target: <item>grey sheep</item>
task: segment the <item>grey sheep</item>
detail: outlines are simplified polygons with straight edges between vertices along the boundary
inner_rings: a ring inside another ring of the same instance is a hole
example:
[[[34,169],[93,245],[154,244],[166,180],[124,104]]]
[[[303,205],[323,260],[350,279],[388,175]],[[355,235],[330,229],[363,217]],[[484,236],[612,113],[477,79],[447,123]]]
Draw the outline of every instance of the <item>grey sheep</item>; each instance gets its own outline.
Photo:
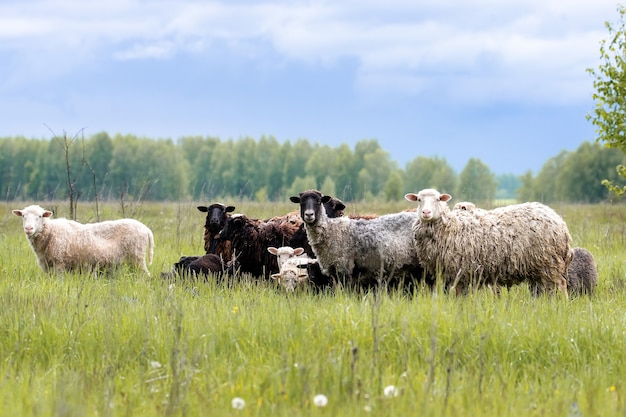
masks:
[[[452,197],[448,194],[442,194],[434,189],[425,189],[417,193],[409,193],[405,195],[406,200],[418,203],[417,213],[420,219],[413,224],[415,249],[426,272],[441,277],[448,288],[455,288],[457,292],[466,292],[470,287],[489,286],[510,286],[525,282],[552,293],[561,290],[567,297],[566,271],[572,257],[570,250],[571,237],[566,224],[561,217],[548,206],[535,202],[511,205],[485,211],[480,214],[465,210],[450,210],[447,203]]]
[[[290,198],[291,201],[300,205],[300,214],[304,222],[308,240],[321,269],[322,273],[340,281],[349,287],[369,287],[377,284],[382,279],[395,278],[407,284],[422,278],[422,271],[414,249],[413,238],[410,227],[419,218],[416,212],[404,212],[384,215],[370,219],[355,219],[347,217],[328,218],[324,205],[332,197],[323,195],[317,190],[308,190]]]
[[[573,257],[567,271],[567,276],[568,292],[577,295],[586,294],[590,295],[594,293],[596,287],[598,282],[598,273],[596,263],[592,254],[584,248],[580,247],[576,247],[572,249]]]

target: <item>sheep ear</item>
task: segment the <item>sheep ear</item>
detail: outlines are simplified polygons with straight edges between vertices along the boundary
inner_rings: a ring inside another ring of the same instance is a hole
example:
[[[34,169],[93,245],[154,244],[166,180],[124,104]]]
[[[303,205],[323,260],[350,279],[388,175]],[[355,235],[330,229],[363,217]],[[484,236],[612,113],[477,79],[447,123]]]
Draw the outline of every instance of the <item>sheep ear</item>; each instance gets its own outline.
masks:
[[[413,202],[418,201],[418,197],[417,194],[413,193],[409,193],[405,194],[405,199]]]
[[[50,217],[54,214],[53,213],[52,211],[45,210],[42,215],[44,216],[42,217]]]
[[[300,204],[300,198],[297,196],[291,196],[290,199],[291,202],[298,204]]]
[[[300,247],[299,248],[295,248],[294,251],[294,255],[297,256],[302,255],[300,254],[304,253],[304,249]]]
[[[278,253],[278,252],[277,248],[273,247],[268,247],[267,249],[269,253],[274,254],[272,255],[277,255]]]
[[[279,280],[281,275],[280,273],[273,273],[275,274],[271,274],[271,277],[276,280]]]
[[[452,199],[452,196],[448,194],[441,194],[440,199],[440,201],[446,202]]]
[[[323,197],[322,195],[321,201],[322,203],[326,203],[330,201],[333,198],[330,196],[324,195]]]
[[[208,212],[208,207],[204,206],[197,206],[197,209],[202,212]]]
[[[21,210],[12,210],[12,212],[14,215],[22,217],[22,215],[23,215]]]
[[[228,206],[225,208],[225,212],[233,212],[235,210],[235,206]]]

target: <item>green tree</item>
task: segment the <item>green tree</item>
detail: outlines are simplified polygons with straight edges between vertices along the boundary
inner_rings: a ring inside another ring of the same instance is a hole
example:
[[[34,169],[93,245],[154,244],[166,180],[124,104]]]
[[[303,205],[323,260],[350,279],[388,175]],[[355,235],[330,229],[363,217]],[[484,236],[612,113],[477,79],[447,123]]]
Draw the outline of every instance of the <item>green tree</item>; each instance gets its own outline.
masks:
[[[369,153],[363,155],[363,163],[357,179],[359,189],[361,192],[361,197],[365,197],[366,195],[377,196],[381,194],[384,190],[383,188],[387,181],[391,172],[396,170],[395,163],[390,160],[389,154],[380,148],[376,148]]]
[[[557,187],[557,179],[562,168],[569,155],[569,151],[562,151],[556,156],[551,158],[545,162],[542,168],[533,182],[532,199],[534,201],[540,201],[546,203],[562,200]]]
[[[386,200],[392,201],[396,201],[401,199],[403,195],[403,183],[401,171],[395,169],[389,176],[387,181],[384,186],[384,193]]]
[[[497,188],[497,182],[495,176],[483,162],[476,158],[471,158],[459,176],[459,187],[457,192],[458,196],[457,201],[468,200],[477,203],[488,203],[493,201],[495,197]]]
[[[536,200],[536,196],[534,188],[534,178],[531,171],[529,169],[525,174],[520,177],[521,184],[516,190],[515,194],[519,202],[527,202]]]
[[[289,188],[289,196],[294,196],[300,193],[310,189],[319,189],[314,176],[306,176],[304,177],[296,177]]]
[[[498,188],[496,194],[496,198],[501,199],[510,199],[515,198],[516,191],[521,184],[521,181],[519,176],[512,174],[505,174],[497,176]]]
[[[583,142],[576,151],[568,153],[561,166],[556,176],[556,183],[555,192],[556,198],[560,201],[583,203],[597,203],[607,199],[609,192],[601,183],[604,178],[619,183],[619,178],[616,178],[614,167],[623,161],[623,154],[616,149],[607,148],[597,143]]]
[[[453,169],[444,158],[430,158],[420,156],[409,162],[406,167],[404,181],[404,188],[405,192],[416,192],[426,188],[435,188],[441,192],[450,193],[455,193],[457,184],[457,176]]]
[[[618,6],[619,19],[617,23],[613,24],[607,21],[605,25],[609,33],[608,39],[602,40],[600,46],[600,57],[601,63],[597,69],[588,69],[588,71],[595,79],[593,84],[596,91],[593,95],[595,106],[593,113],[586,117],[596,126],[597,140],[604,142],[607,147],[618,148],[626,154],[626,30],[625,23],[626,7]],[[602,183],[611,191],[619,196],[626,192],[626,186],[619,186],[606,178]],[[620,164],[615,168],[620,176],[626,178],[626,165]]]
[[[331,176],[327,176],[321,186],[320,190],[323,194],[332,196],[336,196],[336,186],[335,182],[332,178]]]

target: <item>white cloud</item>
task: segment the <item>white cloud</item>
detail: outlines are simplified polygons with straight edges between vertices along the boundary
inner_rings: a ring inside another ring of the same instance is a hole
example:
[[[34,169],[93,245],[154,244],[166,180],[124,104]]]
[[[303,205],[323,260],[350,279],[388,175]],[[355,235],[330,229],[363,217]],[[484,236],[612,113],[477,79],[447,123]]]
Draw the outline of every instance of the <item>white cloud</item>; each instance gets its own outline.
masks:
[[[452,98],[470,97],[487,100],[493,97],[528,100],[542,99],[587,99],[589,86],[586,68],[595,65],[604,22],[615,17],[615,5],[612,0],[562,2],[554,0],[508,1],[485,0],[432,2],[405,0],[376,1],[372,0],[283,2],[279,1],[238,2],[220,1],[107,1],[53,0],[4,2],[0,7],[0,57],[8,57],[15,72],[8,77],[15,81],[30,76],[49,77],[79,69],[97,55],[100,59],[172,59],[181,51],[194,54],[200,59],[215,45],[245,54],[244,59],[263,60],[261,47],[256,54],[250,52],[258,42],[269,43],[284,60],[331,67],[347,57],[358,63],[355,85],[363,94],[377,94],[381,91],[415,95],[425,88],[436,88]],[[57,60],[65,63],[51,72],[48,62]]]

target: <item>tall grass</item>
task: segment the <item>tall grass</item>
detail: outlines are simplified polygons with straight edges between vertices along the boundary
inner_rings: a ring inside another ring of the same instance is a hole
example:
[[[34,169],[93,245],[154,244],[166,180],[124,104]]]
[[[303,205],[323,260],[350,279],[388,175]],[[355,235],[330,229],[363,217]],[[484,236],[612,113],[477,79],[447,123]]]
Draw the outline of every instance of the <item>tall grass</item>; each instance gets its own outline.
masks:
[[[305,290],[288,296],[271,282],[257,282],[244,275],[238,282],[163,281],[159,276],[182,254],[201,254],[203,217],[193,201],[167,204],[145,203],[132,214],[153,228],[157,245],[151,278],[125,269],[101,278],[71,273],[47,275],[38,269],[22,231],[20,219],[1,211],[0,308],[0,414],[15,416],[114,416],[253,415],[264,416],[323,415],[360,416],[369,414],[391,416],[424,415],[520,416],[571,415],[595,416],[626,415],[624,376],[626,365],[626,250],[626,206],[555,206],[569,224],[575,246],[587,247],[597,259],[601,279],[596,295],[565,300],[558,297],[531,297],[527,286],[514,287],[497,295],[482,290],[461,298],[421,289],[411,296],[393,292],[352,293],[340,291],[316,294]],[[295,209],[295,205],[239,203],[237,210],[253,217],[268,217]],[[357,208],[355,212],[385,212],[407,208],[380,204]],[[102,219],[119,217],[119,206],[104,205]],[[78,218],[87,222],[93,214],[88,205],[78,208]],[[328,397],[328,406],[319,409],[312,402],[317,393]],[[246,400],[242,411],[230,407],[234,396]],[[390,385],[397,387],[397,396],[386,397],[383,390]],[[59,203],[59,216],[67,215]]]

